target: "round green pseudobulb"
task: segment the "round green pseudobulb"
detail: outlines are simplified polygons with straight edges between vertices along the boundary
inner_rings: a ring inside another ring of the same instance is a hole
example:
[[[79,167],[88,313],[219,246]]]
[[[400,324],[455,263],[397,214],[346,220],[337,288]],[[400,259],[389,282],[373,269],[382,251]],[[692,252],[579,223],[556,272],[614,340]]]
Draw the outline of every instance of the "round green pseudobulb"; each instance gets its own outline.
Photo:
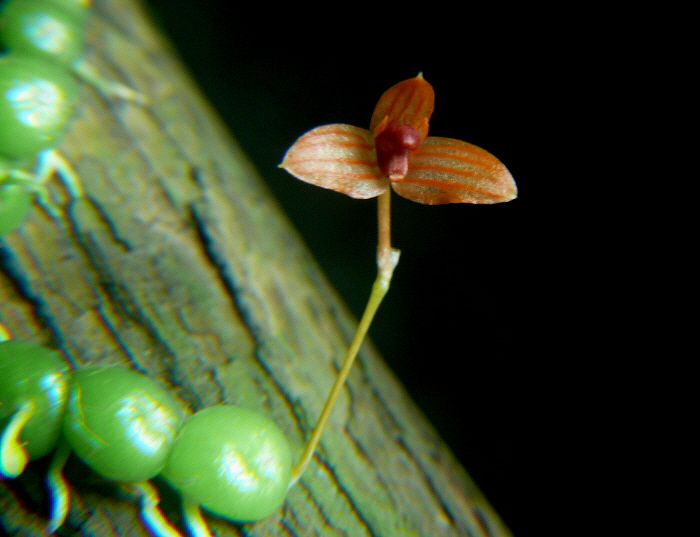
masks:
[[[10,51],[41,56],[69,67],[83,54],[85,46],[85,24],[77,9],[67,9],[56,3],[45,0],[9,0],[0,14],[0,41]]]
[[[74,372],[64,425],[64,436],[75,453],[96,472],[110,479],[120,481],[142,481],[150,479],[161,471],[184,417],[180,407],[164,388],[148,377],[123,367],[94,367]]]
[[[11,161],[31,158],[44,149],[56,146],[60,142],[71,115],[78,91],[77,84],[69,72],[59,66],[37,58],[18,57],[12,54],[0,57],[0,157]]]
[[[196,502],[213,513],[234,521],[255,521],[265,518],[282,505],[290,483],[291,465],[291,455],[288,443],[284,435],[274,422],[260,413],[240,407],[228,405],[218,405],[202,410],[189,418],[178,435],[162,476],[186,497]]]
[[[70,369],[59,353],[39,345],[22,341],[10,340],[0,344],[0,419],[4,420],[9,417],[28,401],[32,401],[34,405],[32,416],[24,426],[20,435],[30,459],[35,459],[48,453],[55,447],[61,430],[70,377]]]
[[[31,205],[32,194],[23,186],[19,185],[0,185],[0,238],[19,226],[25,219],[30,209]]]

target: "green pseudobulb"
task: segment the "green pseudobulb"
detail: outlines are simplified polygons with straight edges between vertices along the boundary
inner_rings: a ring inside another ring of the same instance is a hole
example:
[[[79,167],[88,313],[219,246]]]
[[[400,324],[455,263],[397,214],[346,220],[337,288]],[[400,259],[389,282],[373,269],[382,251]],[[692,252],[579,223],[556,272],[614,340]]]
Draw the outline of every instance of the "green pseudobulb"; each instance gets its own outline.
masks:
[[[10,161],[33,158],[38,152],[55,146],[60,142],[71,115],[78,91],[77,84],[70,73],[60,66],[38,58],[16,56],[11,53],[0,58],[0,158]]]
[[[255,521],[265,518],[282,505],[290,483],[291,457],[289,445],[283,433],[273,421],[258,412],[232,405],[217,405],[203,410],[188,418],[178,435],[162,476],[184,496],[194,501],[213,513],[234,521]]]
[[[143,481],[155,477],[162,469],[184,417],[182,410],[166,390],[153,380],[132,370],[117,366],[89,368],[74,372],[64,425],[64,436],[75,453],[96,472],[110,479],[120,481]]]
[[[29,401],[33,402],[33,414],[22,430],[20,438],[31,460],[47,454],[56,446],[61,430],[70,377],[70,369],[59,353],[36,344],[20,341],[10,340],[0,344],[0,418],[4,421],[17,411],[23,404]]]
[[[14,52],[20,52],[24,55],[37,55],[62,64],[68,67],[84,54],[85,42],[85,15],[88,10],[80,10],[75,6],[67,8],[60,3],[44,0],[9,0],[0,12],[0,41],[7,50]]]

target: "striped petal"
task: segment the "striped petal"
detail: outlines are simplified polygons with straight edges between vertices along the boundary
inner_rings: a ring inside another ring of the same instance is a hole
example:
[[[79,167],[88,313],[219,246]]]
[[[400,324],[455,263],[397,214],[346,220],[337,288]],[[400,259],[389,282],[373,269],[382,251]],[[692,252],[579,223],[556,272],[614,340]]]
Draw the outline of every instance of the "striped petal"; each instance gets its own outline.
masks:
[[[428,137],[420,148],[411,155],[408,173],[404,178],[390,181],[396,193],[409,200],[425,204],[469,203],[482,204],[489,204],[510,201],[517,196],[516,185],[509,171],[498,159],[486,151],[474,145],[458,140],[439,137]]]
[[[301,136],[287,152],[280,166],[297,178],[305,182],[342,193],[354,198],[365,199],[376,197],[387,190],[388,182],[382,175],[377,166],[375,152],[371,133],[365,129],[343,124],[332,124],[315,128]]]
[[[379,134],[383,126],[391,125],[398,126],[405,125],[421,131],[422,138],[427,137],[428,123],[434,108],[434,91],[431,85],[420,74],[414,78],[403,81],[393,86],[384,92],[376,105],[371,119],[370,130],[375,137]]]

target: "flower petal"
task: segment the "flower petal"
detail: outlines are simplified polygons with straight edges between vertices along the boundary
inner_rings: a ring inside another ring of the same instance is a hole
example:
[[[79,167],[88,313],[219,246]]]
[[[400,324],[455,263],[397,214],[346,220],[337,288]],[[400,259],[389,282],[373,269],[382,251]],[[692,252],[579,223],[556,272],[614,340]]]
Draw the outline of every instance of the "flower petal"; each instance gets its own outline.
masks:
[[[377,166],[372,137],[368,130],[344,124],[332,124],[315,128],[301,136],[287,152],[280,167],[302,181],[342,193],[354,198],[365,199],[376,197],[387,190],[388,182],[382,175]]]
[[[380,132],[389,126],[407,126],[420,131],[423,139],[427,136],[429,120],[434,108],[434,92],[432,87],[420,74],[414,78],[402,81],[385,91],[380,98],[375,108],[371,119],[370,130],[375,138]]]
[[[391,184],[396,193],[409,200],[425,204],[470,203],[487,204],[510,201],[517,196],[517,189],[512,176],[505,166],[495,157],[483,149],[463,141],[439,137],[428,137],[420,148],[411,155],[408,173],[403,179],[392,180]]]

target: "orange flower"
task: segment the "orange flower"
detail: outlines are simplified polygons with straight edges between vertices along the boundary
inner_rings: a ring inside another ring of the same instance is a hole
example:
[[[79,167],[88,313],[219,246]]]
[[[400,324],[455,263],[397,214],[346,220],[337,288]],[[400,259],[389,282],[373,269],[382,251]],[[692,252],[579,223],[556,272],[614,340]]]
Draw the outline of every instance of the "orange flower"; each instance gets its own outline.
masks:
[[[486,204],[510,201],[517,196],[516,185],[510,173],[502,163],[487,151],[463,141],[447,138],[428,136],[429,120],[434,108],[434,93],[431,85],[419,73],[417,77],[400,82],[386,91],[381,97],[374,110],[368,130],[346,124],[332,124],[315,128],[300,137],[287,152],[280,166],[300,180],[345,194],[353,198],[366,199],[379,196],[391,186],[396,193],[407,199],[425,204],[468,203]]]

